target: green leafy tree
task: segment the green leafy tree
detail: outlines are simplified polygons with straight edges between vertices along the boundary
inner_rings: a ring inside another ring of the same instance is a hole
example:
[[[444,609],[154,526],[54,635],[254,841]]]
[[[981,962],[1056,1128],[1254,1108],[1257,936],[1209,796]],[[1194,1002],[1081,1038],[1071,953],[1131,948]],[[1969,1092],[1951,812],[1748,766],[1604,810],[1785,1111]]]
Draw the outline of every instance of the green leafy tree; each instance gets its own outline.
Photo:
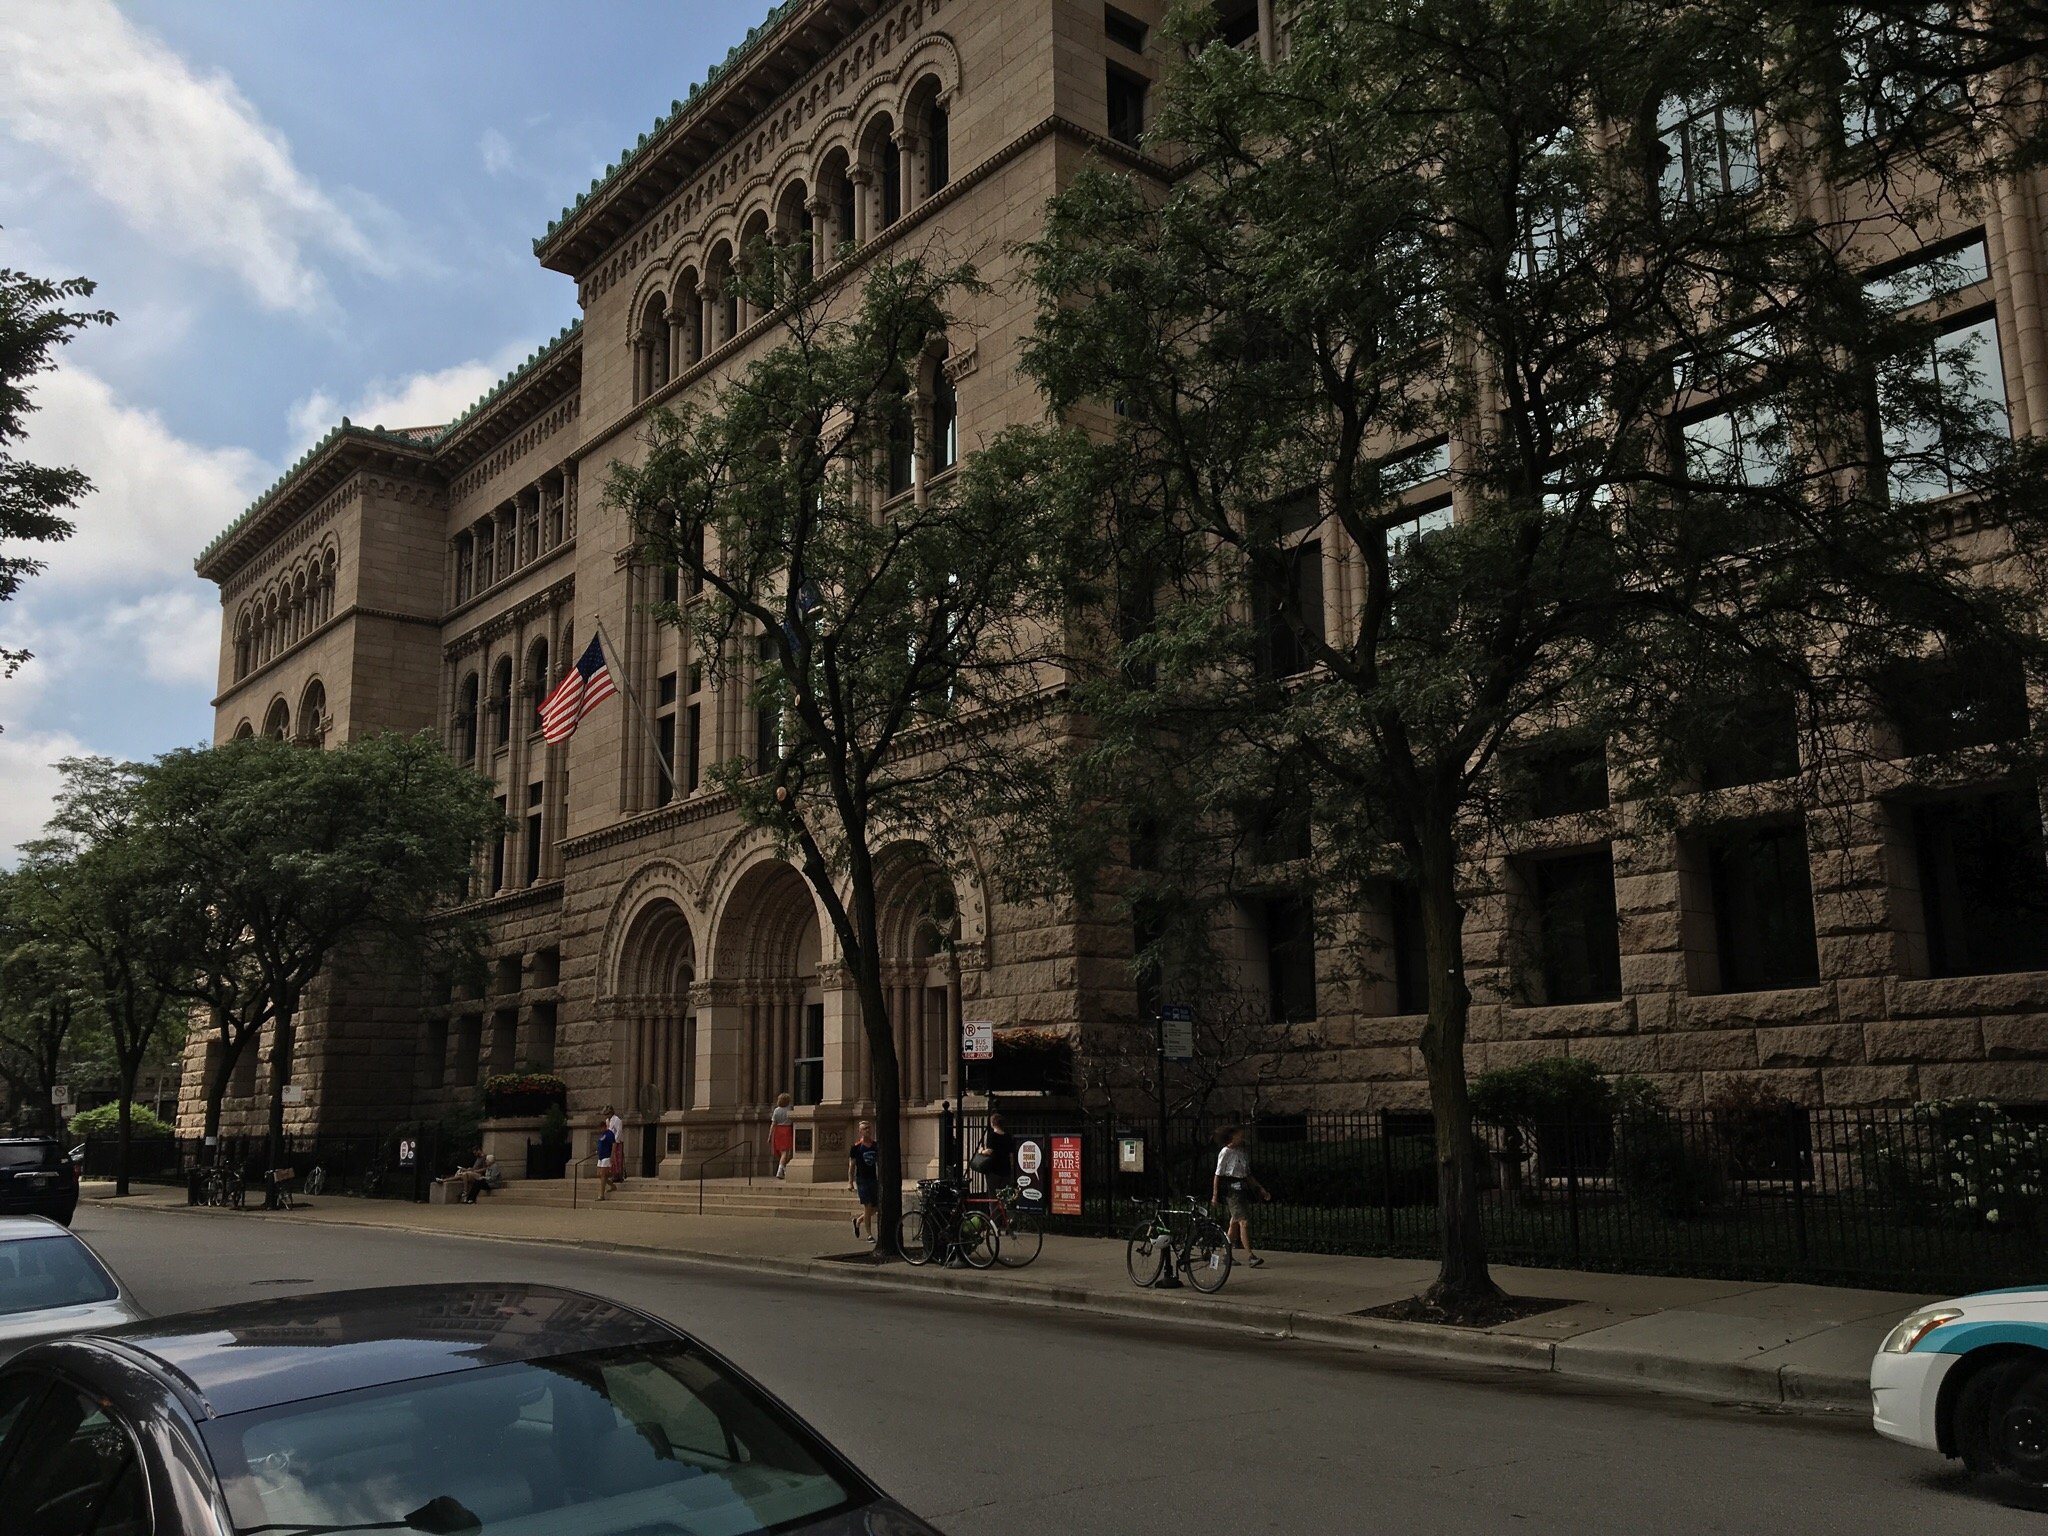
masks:
[[[75,468],[38,465],[17,457],[16,449],[26,435],[28,417],[35,408],[30,397],[30,380],[55,367],[55,351],[86,326],[111,324],[112,313],[71,307],[94,294],[96,285],[83,278],[52,281],[9,268],[0,268],[0,544],[13,546],[0,555],[0,602],[13,597],[23,582],[43,568],[43,562],[19,550],[21,545],[59,542],[74,531],[67,515],[92,488],[89,479]],[[29,657],[24,651],[0,649],[0,675],[9,676]]]
[[[36,916],[37,887],[14,873],[0,875],[0,1075],[8,1084],[18,1105],[27,1106],[32,1121],[54,1131],[57,1122],[52,1102],[82,1015],[89,1014],[90,1002],[68,950],[53,941]]]
[[[1784,99],[1759,12],[1617,0],[1301,0],[1276,63],[1213,42],[1204,7],[1180,7],[1168,33],[1186,49],[1160,95],[1152,146],[1181,167],[1172,179],[1090,170],[1059,194],[1029,255],[1042,309],[1027,360],[1057,414],[1065,481],[1099,505],[1099,660],[1076,690],[1101,736],[1071,763],[1071,806],[1045,859],[1079,868],[1112,851],[1136,867],[1125,898],[1163,936],[1175,927],[1140,905],[1169,900],[1197,925],[1240,889],[1225,858],[1261,797],[1310,809],[1315,834],[1287,874],[1327,911],[1359,912],[1393,881],[1415,892],[1428,1012],[1418,1037],[1436,1123],[1443,1264],[1425,1303],[1467,1317],[1498,1306],[1487,1267],[1466,1082],[1466,875],[1530,809],[1528,771],[1540,746],[1611,747],[1626,802],[1685,815],[1703,752],[1754,728],[1755,706],[1784,701],[1801,723],[1815,793],[1827,763],[1884,750],[1870,725],[1881,681],[1900,660],[1930,653],[2038,668],[2043,507],[2038,446],[2011,440],[1978,361],[1938,340],[1941,310],[1862,279],[1872,248],[1910,248],[1921,209],[1810,195],[1832,162],[1813,136],[1753,126],[1755,113]],[[1986,534],[1943,538],[1923,502],[1932,490],[1975,499]],[[1995,749],[2008,771],[2038,758],[2024,737]],[[1921,298],[1955,280],[1934,263]]]
[[[747,687],[757,717],[779,722],[777,738],[712,773],[749,823],[772,830],[817,895],[856,993],[874,1081],[883,1234],[893,1234],[901,1211],[900,1067],[883,987],[878,858],[891,842],[913,836],[941,851],[962,846],[959,827],[1019,750],[1011,712],[1038,697],[1058,643],[1074,502],[1037,494],[1044,456],[998,441],[977,454],[969,472],[949,474],[951,444],[930,440],[948,345],[962,346],[949,306],[982,286],[970,269],[911,259],[877,264],[857,294],[825,295],[760,251],[749,280],[762,304],[782,303],[780,342],[736,380],[654,414],[642,464],[615,466],[606,497],[631,517],[647,564],[676,567],[702,598],[665,610],[666,620],[686,627],[711,676]]]
[[[179,1023],[169,995],[155,981],[152,957],[170,936],[165,921],[177,877],[141,820],[137,791],[139,770],[102,757],[60,761],[62,784],[43,836],[26,844],[18,878],[33,890],[34,920],[49,943],[66,952],[104,1030],[116,1078],[117,1128],[116,1195],[127,1195],[134,1098],[143,1066]]]
[[[343,947],[360,944],[410,964],[470,931],[444,910],[463,897],[479,848],[505,828],[486,781],[455,764],[433,737],[384,734],[319,752],[260,737],[168,754],[143,771],[139,795],[143,819],[180,875],[179,902],[170,927],[203,937],[198,969],[222,978],[219,995],[243,1030],[267,1018],[271,1042],[270,1166],[279,1166],[284,1130],[284,1087],[291,1081],[296,1022],[308,993]],[[212,1003],[216,981],[205,976],[193,986]]]

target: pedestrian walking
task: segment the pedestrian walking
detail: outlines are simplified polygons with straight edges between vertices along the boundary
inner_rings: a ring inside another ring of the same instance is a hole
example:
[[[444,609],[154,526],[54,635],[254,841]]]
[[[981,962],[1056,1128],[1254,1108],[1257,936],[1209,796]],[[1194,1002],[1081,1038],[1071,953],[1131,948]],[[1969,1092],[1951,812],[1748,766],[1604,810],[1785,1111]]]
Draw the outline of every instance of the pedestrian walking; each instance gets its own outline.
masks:
[[[606,1106],[607,1128],[612,1132],[612,1152],[610,1176],[613,1186],[621,1186],[625,1181],[624,1122],[614,1108]]]
[[[785,1092],[779,1095],[771,1113],[771,1148],[774,1158],[774,1178],[781,1179],[786,1178],[786,1169],[793,1155],[794,1143],[794,1131],[791,1093]]]
[[[970,1170],[983,1176],[986,1190],[992,1193],[1008,1188],[1015,1180],[1015,1139],[1007,1132],[1002,1114],[992,1113],[976,1150],[969,1162]]]
[[[852,1219],[855,1237],[863,1236],[863,1225],[870,1242],[878,1239],[879,1175],[879,1149],[872,1122],[863,1119],[858,1125],[858,1134],[849,1151],[849,1187],[856,1195],[860,1210]]]
[[[600,1184],[600,1200],[608,1199],[612,1184],[612,1172],[616,1138],[611,1126],[608,1108],[607,1116],[598,1133],[595,1151]]]
[[[1261,1201],[1270,1201],[1272,1195],[1252,1175],[1244,1127],[1234,1124],[1223,1131],[1212,1187],[1212,1204],[1223,1204],[1228,1218],[1227,1234],[1233,1248],[1244,1250],[1246,1263],[1253,1268],[1263,1267],[1264,1260],[1253,1251],[1250,1224],[1250,1201],[1254,1191]]]

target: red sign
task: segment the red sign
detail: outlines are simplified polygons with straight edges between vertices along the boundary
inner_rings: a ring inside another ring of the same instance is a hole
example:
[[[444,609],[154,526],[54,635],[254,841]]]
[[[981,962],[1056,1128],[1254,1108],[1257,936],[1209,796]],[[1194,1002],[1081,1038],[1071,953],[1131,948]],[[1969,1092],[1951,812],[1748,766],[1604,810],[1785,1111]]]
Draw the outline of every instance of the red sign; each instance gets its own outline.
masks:
[[[1051,1161],[1051,1208],[1054,1215],[1082,1215],[1082,1138],[1078,1136],[1054,1136],[1052,1140]]]

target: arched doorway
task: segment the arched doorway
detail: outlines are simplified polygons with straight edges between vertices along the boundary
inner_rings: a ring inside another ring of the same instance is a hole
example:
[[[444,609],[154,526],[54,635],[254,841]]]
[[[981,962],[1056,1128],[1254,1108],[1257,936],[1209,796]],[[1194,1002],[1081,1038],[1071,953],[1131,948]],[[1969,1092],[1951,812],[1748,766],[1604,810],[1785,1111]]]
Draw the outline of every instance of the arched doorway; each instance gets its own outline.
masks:
[[[799,1106],[824,1103],[827,1090],[824,998],[820,976],[821,940],[814,899],[802,876],[786,862],[774,861],[757,865],[741,877],[725,907],[718,938],[717,975],[732,986],[737,1011],[738,1046],[731,1068],[737,1078],[724,1098],[744,1109],[767,1110],[781,1092],[789,1092]]]
[[[929,1103],[957,1094],[951,1043],[958,1035],[957,1004],[962,917],[953,881],[923,845],[906,842],[885,850],[879,861],[879,938],[884,959],[883,978],[900,1072],[900,1091],[906,1108]],[[871,1094],[871,1073],[863,1072],[863,1094]]]
[[[696,970],[696,948],[687,920],[675,902],[663,896],[649,902],[633,917],[621,946],[612,992],[622,1035],[625,1102],[618,1107],[629,1122],[629,1137],[637,1133],[640,1173],[654,1178],[662,1155],[661,1124],[663,1115],[690,1107],[697,1033],[690,998]]]

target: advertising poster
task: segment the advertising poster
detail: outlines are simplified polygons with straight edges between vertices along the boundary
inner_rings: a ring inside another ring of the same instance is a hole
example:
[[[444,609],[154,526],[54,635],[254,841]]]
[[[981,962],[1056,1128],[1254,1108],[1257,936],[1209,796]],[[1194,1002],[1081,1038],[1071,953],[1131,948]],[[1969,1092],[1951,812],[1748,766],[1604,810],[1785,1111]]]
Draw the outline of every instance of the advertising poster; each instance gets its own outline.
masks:
[[[1082,1171],[1082,1139],[1079,1135],[1053,1136],[1051,1151],[1051,1210],[1054,1215],[1080,1216],[1083,1211]]]
[[[1021,1197],[1020,1210],[1043,1216],[1048,1208],[1047,1190],[1049,1163],[1047,1138],[1039,1135],[1025,1135],[1016,1137],[1015,1158],[1015,1179]]]

